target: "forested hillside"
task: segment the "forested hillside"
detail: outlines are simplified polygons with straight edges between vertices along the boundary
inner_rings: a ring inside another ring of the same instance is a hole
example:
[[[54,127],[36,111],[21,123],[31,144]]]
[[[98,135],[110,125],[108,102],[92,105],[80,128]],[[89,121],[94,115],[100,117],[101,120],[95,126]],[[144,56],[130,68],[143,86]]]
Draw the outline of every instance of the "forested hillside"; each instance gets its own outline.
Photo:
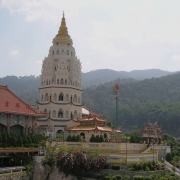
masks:
[[[143,124],[149,120],[155,122],[153,121],[158,121],[158,123],[163,125],[163,128],[167,131],[175,134],[180,136],[180,77],[180,73],[176,73],[176,74],[165,76],[166,77],[147,79],[142,81],[131,83],[122,84],[120,78],[115,81],[107,83],[100,85],[95,88],[87,88],[84,90],[83,97],[86,106],[94,111],[96,111],[101,114],[106,118],[110,119],[111,121],[115,123],[115,101],[113,91],[112,91],[114,83],[116,82],[120,83],[121,87],[120,97],[119,102],[119,118],[118,125],[124,128],[142,128]]]
[[[9,89],[10,89],[18,95],[24,100],[30,104],[35,104],[35,103],[38,98],[38,90],[40,83],[40,77],[30,76],[19,77],[19,78],[15,76],[7,76],[3,78],[0,78],[0,85],[7,85]]]
[[[97,85],[112,81],[113,81],[119,78],[119,79],[126,78],[132,78],[138,80],[142,80],[152,78],[152,77],[157,78],[171,74],[173,73],[171,72],[165,71],[158,69],[137,70],[129,71],[131,72],[122,71],[118,71],[107,69],[99,69],[101,70],[96,70],[85,73],[82,73],[82,77],[83,81],[82,86],[83,84],[83,88],[89,87],[93,85]]]
[[[118,125],[124,130],[136,129],[142,128],[144,123],[145,123],[149,120],[153,122],[158,121],[158,124],[162,124],[165,131],[180,137],[180,73],[170,75],[159,78],[153,78],[140,81],[131,78],[127,79],[118,79],[114,81],[96,86],[89,87],[84,89],[83,96],[83,101],[86,107],[98,113],[103,115],[104,118],[107,118],[115,124],[115,101],[113,91],[113,86],[116,81],[120,84],[121,88],[119,103],[119,112]],[[0,84],[7,85],[12,90],[16,93],[27,102],[31,104],[35,103],[36,99],[38,99],[38,89],[40,80],[39,77],[31,76],[21,77],[9,76],[4,78],[0,78]]]

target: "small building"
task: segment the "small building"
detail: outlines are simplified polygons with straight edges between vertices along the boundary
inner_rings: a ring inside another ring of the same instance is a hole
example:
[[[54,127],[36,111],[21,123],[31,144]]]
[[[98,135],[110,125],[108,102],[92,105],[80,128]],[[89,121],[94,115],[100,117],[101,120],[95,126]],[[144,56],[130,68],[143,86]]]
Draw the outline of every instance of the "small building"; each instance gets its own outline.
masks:
[[[154,143],[159,144],[161,143],[161,139],[163,134],[162,129],[162,127],[159,127],[157,123],[158,122],[152,123],[148,122],[148,123],[144,125],[144,129],[142,130],[141,131],[141,132],[143,136],[143,141],[147,143],[146,144]]]
[[[33,108],[19,97],[9,89],[7,88],[9,87],[0,85],[0,133],[4,131],[5,132],[11,133],[15,133],[21,135],[26,135],[33,134],[35,131],[35,120],[39,117],[43,117],[47,115],[45,114],[39,113]]]
[[[86,108],[84,108],[82,109],[82,113],[83,117],[82,118],[78,118],[77,121],[80,124],[72,127],[65,127],[66,135],[66,136],[71,135],[71,136],[73,135],[77,136],[78,135],[83,136],[85,141],[88,142],[89,142],[92,135],[93,134],[95,135],[93,136],[100,135],[98,136],[102,135],[105,140],[109,141],[111,137],[111,132],[112,134],[113,129],[107,126],[106,125],[107,121],[108,122],[107,118],[106,120],[104,119],[99,115],[95,113],[94,113]]]

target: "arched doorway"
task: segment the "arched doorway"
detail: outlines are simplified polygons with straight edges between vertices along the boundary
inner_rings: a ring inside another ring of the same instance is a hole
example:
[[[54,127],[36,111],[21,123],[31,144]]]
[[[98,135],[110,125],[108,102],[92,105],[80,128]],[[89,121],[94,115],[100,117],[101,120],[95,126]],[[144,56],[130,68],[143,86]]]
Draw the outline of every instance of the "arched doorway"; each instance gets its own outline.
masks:
[[[82,136],[85,142],[85,134],[83,132],[79,134],[81,135],[79,136]]]
[[[22,137],[23,133],[23,127],[19,125],[15,125],[10,127],[10,132],[16,134],[21,135]]]
[[[64,138],[64,132],[62,130],[58,130],[56,134],[56,138],[60,139],[58,140],[63,140]]]

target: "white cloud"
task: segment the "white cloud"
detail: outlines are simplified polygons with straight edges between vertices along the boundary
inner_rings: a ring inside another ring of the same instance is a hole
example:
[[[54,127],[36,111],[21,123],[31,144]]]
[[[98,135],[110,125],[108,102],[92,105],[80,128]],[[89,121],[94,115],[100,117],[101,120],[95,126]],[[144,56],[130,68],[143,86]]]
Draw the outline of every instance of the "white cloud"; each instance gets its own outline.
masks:
[[[42,60],[38,60],[34,62],[36,62],[36,64],[42,64]]]
[[[79,0],[73,1],[67,0],[63,1],[65,0],[15,0],[17,1],[11,0],[1,0],[0,4],[2,8],[7,8],[11,14],[17,13],[24,16],[26,21],[33,21],[37,20],[42,19],[45,21],[55,22],[59,22],[60,16],[61,13],[62,15],[63,10],[68,11],[68,16],[73,16],[77,14],[78,14],[78,9],[87,5],[88,4],[83,1]]]
[[[159,25],[151,31],[149,32],[148,36],[148,40],[151,41],[155,41],[167,43],[174,44],[180,44],[180,25],[179,21],[180,17],[180,13],[177,13],[177,14],[164,23]]]
[[[19,55],[19,51],[15,50],[14,50],[10,52],[9,55],[15,57]]]
[[[176,55],[173,55],[171,58],[171,60],[176,62],[180,62],[180,54]]]

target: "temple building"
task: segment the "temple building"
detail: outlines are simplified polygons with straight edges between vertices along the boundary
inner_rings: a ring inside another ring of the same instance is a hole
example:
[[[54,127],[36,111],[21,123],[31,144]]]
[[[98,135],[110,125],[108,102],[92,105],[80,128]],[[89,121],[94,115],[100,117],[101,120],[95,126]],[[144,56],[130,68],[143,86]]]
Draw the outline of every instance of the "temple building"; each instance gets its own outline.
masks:
[[[44,117],[47,115],[45,114],[39,113],[33,108],[14,93],[6,86],[4,86],[0,85],[0,133],[2,132],[15,133],[21,135],[26,135],[33,134],[35,131],[35,120],[39,117]]]
[[[88,142],[89,142],[92,135],[93,133],[96,137],[96,135],[102,135],[105,140],[109,141],[111,138],[111,134],[113,130],[113,129],[107,126],[106,127],[106,122],[107,124],[108,120],[103,120],[101,116],[85,108],[82,109],[83,116],[82,118],[78,118],[77,122],[80,124],[72,127],[65,127],[66,136],[67,135],[78,135],[83,136],[85,141]]]
[[[41,75],[41,85],[39,89],[40,97],[38,104],[38,108],[39,112],[43,112],[49,115],[45,118],[39,118],[37,121],[37,125],[36,130],[54,139],[58,133],[64,132],[64,127],[69,127],[74,126],[78,124],[77,119],[82,117],[82,94],[81,63],[79,59],[77,58],[75,50],[73,46],[73,42],[68,32],[66,25],[64,14],[63,15],[61,25],[57,34],[53,40],[53,44],[50,48],[48,56],[43,61]]]
[[[63,133],[65,138],[70,134],[83,135],[88,142],[92,133],[88,132],[93,132],[101,134],[106,138],[110,138],[110,133],[112,129],[106,126],[107,120],[104,120],[96,114],[84,108],[82,101],[82,89],[81,66],[81,61],[77,58],[75,50],[73,46],[73,42],[67,30],[64,12],[59,30],[57,34],[53,40],[53,44],[50,48],[48,56],[43,60],[41,75],[41,85],[39,89],[40,97],[37,103],[38,109],[40,113],[47,113],[47,118],[38,118],[36,122],[37,122],[36,131],[39,133],[43,133],[53,139],[57,137],[58,134]],[[87,112],[89,113],[87,118]]]
[[[159,127],[156,121],[154,124],[149,122],[148,123],[144,125],[144,129],[142,130],[141,131],[141,132],[143,136],[143,141],[147,143],[145,144],[157,143],[155,144],[160,144],[161,142],[162,135],[165,134],[162,131],[162,127]]]

